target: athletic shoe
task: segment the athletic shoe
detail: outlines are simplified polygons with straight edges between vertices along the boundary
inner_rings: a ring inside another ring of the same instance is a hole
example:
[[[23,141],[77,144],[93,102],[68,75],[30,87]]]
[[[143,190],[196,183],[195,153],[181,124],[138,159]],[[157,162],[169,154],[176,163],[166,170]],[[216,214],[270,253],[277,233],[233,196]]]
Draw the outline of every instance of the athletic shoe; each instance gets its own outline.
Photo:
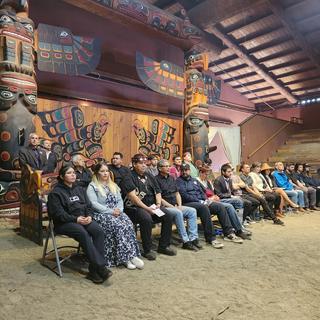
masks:
[[[163,248],[159,247],[157,251],[159,253],[170,256],[175,256],[177,254],[176,250],[173,249],[169,247]]]
[[[206,243],[216,249],[221,249],[225,246],[223,244],[216,240],[212,240],[214,241],[208,242]]]
[[[135,256],[132,260],[131,258],[131,263],[137,267],[135,268],[142,269],[144,268],[144,263],[140,258],[136,257]]]
[[[147,260],[151,261],[156,260],[156,253],[154,251],[150,251],[146,253],[142,253],[142,256],[146,258]]]
[[[200,243],[198,239],[196,239],[192,241],[193,246],[200,250],[204,248],[203,247]]]
[[[227,241],[233,242],[238,244],[242,244],[243,243],[243,239],[242,239],[238,237],[233,233],[230,234],[224,237],[224,240]]]

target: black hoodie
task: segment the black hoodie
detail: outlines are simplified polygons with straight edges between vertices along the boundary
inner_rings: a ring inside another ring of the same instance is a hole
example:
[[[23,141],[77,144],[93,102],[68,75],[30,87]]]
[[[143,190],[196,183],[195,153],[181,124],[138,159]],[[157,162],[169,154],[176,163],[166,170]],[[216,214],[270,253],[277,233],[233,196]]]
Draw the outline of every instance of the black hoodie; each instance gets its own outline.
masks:
[[[88,199],[85,191],[82,187],[78,185],[74,185],[71,187],[69,187],[63,183],[59,182],[50,193],[48,197],[48,215],[52,218],[55,225],[63,224],[69,222],[77,222],[77,217],[82,216],[87,216],[92,214],[93,212],[90,201]]]

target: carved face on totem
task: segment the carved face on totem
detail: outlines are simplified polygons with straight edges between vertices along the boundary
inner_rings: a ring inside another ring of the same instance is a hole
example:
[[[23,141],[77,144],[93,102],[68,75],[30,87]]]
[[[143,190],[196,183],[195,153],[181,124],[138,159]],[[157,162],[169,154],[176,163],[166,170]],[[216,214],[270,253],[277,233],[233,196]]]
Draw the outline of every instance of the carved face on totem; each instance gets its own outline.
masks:
[[[7,171],[6,176],[12,169],[18,169],[17,162],[18,152],[20,147],[27,144],[29,134],[35,130],[32,121],[33,116],[36,112],[37,96],[37,87],[35,79],[34,66],[34,25],[32,21],[26,17],[27,2],[23,0],[0,1],[1,8],[0,13],[0,134],[0,158],[1,168]],[[0,182],[2,179],[2,172],[0,175]]]
[[[205,71],[208,70],[208,55],[205,53],[199,53],[201,54],[191,52],[185,56],[185,62],[186,70],[196,69],[201,72],[201,71]]]
[[[0,48],[3,58],[0,62],[0,111],[9,109],[18,102],[27,108],[31,113],[36,113],[37,91],[37,86],[34,77],[34,68],[33,63],[34,57],[33,53],[34,31],[34,24],[30,19],[17,16],[9,10],[0,10],[0,32],[1,46]]]

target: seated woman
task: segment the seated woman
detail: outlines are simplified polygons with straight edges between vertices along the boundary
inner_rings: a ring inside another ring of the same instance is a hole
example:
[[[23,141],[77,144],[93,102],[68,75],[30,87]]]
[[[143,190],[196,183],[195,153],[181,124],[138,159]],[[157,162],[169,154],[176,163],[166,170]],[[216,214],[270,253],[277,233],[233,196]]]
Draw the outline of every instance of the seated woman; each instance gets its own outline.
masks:
[[[139,257],[140,253],[133,225],[131,221],[123,211],[123,201],[120,192],[120,188],[114,183],[110,177],[110,172],[106,163],[102,162],[94,166],[93,170],[94,174],[92,180],[87,189],[87,195],[94,209],[93,217],[103,229],[105,235],[104,246],[104,254],[106,261],[108,267],[124,265],[129,269],[143,269],[144,263]]]
[[[75,184],[76,178],[75,171],[71,165],[65,165],[60,169],[59,174],[58,183],[50,193],[48,197],[48,209],[49,217],[53,220],[55,232],[58,234],[66,235],[77,240],[85,253],[89,261],[89,275],[86,277],[95,283],[101,283],[111,276],[112,272],[105,267],[106,263],[104,257],[104,233],[100,226],[92,218],[93,211],[83,188]]]
[[[269,190],[273,190],[280,195],[281,199],[280,205],[279,208],[280,213],[282,214],[284,205],[287,203],[288,204],[292,207],[294,208],[298,208],[300,206],[291,201],[290,199],[285,191],[281,188],[276,187],[271,174],[271,170],[273,170],[274,169],[267,164],[268,163],[263,163],[261,167],[261,176],[265,187],[271,189]]]
[[[253,185],[258,191],[262,193],[270,208],[274,208],[274,212],[278,218],[282,218],[284,217],[280,211],[281,196],[271,188],[267,185],[264,182],[264,177],[260,174],[261,172],[261,163],[259,162],[254,162],[251,167],[251,171],[249,174],[251,177],[253,181]]]

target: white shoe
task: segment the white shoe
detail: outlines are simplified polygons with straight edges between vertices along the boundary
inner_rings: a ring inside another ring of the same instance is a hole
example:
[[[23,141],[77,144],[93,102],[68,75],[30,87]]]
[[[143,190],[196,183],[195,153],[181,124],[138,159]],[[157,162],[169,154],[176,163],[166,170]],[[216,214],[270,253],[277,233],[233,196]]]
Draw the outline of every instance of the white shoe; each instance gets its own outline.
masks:
[[[140,259],[141,258],[135,257],[130,261],[136,268],[141,269],[145,268],[144,267],[144,262]]]
[[[127,269],[132,270],[136,269],[136,266],[130,261],[127,262],[123,264],[125,265]]]

